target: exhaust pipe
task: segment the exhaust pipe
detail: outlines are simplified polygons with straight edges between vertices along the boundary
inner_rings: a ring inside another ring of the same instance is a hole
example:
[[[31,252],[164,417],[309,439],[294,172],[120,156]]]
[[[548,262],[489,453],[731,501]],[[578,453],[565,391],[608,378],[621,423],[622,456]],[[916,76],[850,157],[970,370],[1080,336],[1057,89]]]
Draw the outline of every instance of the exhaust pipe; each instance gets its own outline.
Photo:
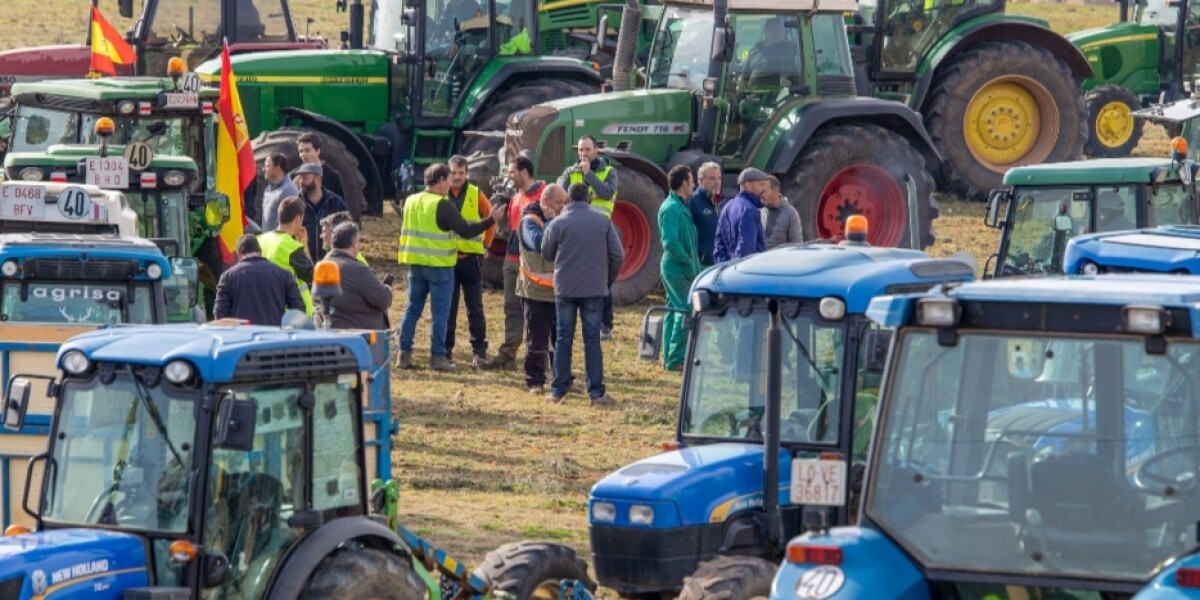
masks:
[[[641,18],[640,7],[637,0],[626,0],[625,6],[623,7],[613,68],[613,91],[625,91],[633,89],[632,73],[636,55],[636,47]],[[604,31],[598,31],[598,35],[603,35]]]

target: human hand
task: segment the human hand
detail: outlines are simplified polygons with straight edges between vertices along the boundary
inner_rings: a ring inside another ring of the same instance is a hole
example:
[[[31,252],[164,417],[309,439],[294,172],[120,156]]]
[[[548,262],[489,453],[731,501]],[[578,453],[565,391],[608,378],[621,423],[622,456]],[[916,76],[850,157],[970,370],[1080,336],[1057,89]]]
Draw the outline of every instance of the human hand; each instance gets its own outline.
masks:
[[[507,203],[502,204],[498,203],[497,204],[493,204],[490,212],[489,216],[493,221],[498,222],[505,213],[507,209]]]
[[[591,171],[590,165],[590,161],[584,159],[580,159],[578,166],[581,172],[585,174],[585,175]]]

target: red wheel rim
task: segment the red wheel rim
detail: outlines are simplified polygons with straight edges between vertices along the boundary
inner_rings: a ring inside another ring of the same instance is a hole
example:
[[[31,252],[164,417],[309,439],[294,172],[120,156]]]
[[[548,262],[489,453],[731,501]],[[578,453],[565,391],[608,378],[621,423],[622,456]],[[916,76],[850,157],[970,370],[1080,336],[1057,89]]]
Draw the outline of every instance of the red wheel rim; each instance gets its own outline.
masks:
[[[615,204],[615,208],[612,217],[613,222],[620,234],[624,253],[624,259],[616,280],[623,281],[633,276],[643,267],[650,253],[650,246],[652,241],[650,224],[640,209],[634,204],[618,199]]]
[[[877,166],[865,164],[856,164],[845,168],[835,174],[822,191],[817,210],[817,235],[822,238],[842,238],[845,220],[851,215],[862,214],[868,219],[869,227],[868,240],[872,245],[891,247],[902,245],[907,227],[908,214],[905,192],[888,172]]]

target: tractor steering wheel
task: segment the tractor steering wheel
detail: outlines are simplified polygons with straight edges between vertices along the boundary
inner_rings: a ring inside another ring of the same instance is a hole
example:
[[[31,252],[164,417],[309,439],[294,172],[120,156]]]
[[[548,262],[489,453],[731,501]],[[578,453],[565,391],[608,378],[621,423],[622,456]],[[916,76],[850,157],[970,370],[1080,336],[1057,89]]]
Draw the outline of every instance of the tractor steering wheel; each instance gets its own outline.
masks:
[[[1195,490],[1200,482],[1200,463],[1197,459],[1197,453],[1200,453],[1200,445],[1193,444],[1172,448],[1157,454],[1139,465],[1134,472],[1132,478],[1133,486],[1140,492],[1163,497],[1170,497],[1180,494],[1189,494]],[[1153,472],[1151,466],[1160,463],[1168,457],[1173,457],[1179,455],[1192,460],[1188,471],[1173,477]]]

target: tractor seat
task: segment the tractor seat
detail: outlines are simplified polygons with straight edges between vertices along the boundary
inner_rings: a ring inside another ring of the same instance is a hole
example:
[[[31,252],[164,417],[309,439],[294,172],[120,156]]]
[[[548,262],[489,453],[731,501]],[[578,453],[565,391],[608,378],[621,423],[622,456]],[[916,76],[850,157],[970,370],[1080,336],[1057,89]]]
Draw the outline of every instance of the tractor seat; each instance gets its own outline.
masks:
[[[1117,478],[1112,467],[1094,454],[1053,454],[1035,459],[1028,467],[1029,484],[1026,494],[1023,526],[1036,538],[1041,538],[1046,550],[1052,552],[1070,551],[1074,553],[1110,555],[1115,549],[1126,550],[1132,547],[1145,548],[1140,496],[1126,483]]]

